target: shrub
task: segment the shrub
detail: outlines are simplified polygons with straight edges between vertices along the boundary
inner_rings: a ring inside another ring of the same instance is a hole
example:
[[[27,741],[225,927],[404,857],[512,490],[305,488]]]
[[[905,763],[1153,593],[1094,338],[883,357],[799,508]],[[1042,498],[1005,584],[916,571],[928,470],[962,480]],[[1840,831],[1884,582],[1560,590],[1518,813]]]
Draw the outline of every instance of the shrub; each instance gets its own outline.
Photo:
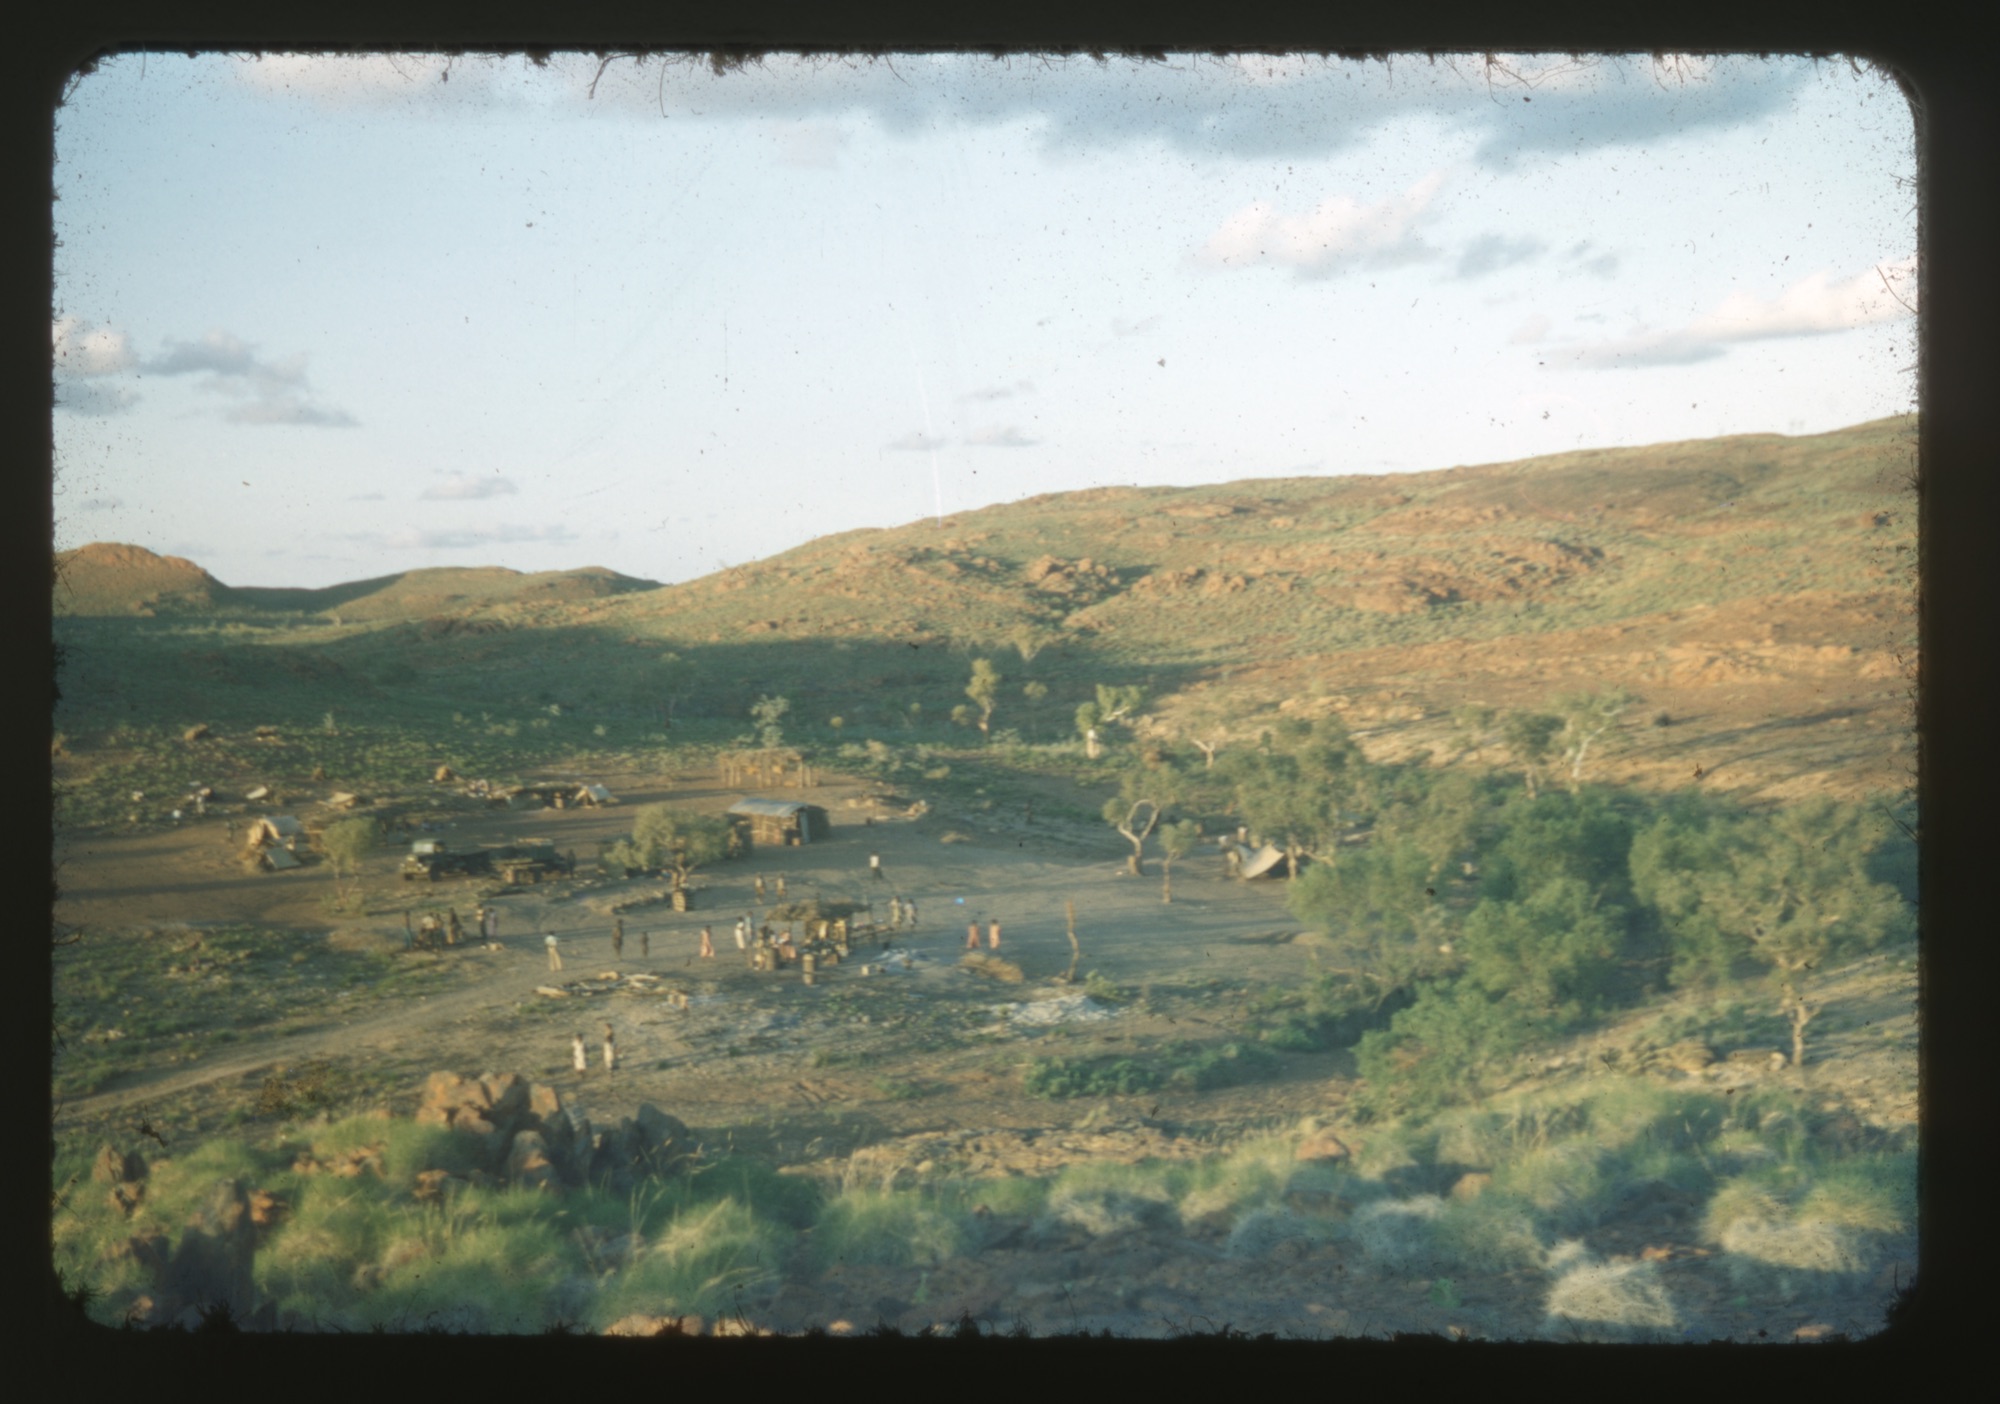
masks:
[[[921,1192],[853,1188],[829,1201],[815,1226],[812,1246],[814,1259],[823,1268],[836,1264],[935,1265],[960,1254],[968,1245],[969,1235],[962,1217]]]
[[[1623,1341],[1644,1340],[1670,1331],[1678,1324],[1678,1317],[1654,1262],[1602,1263],[1591,1258],[1578,1243],[1570,1242],[1551,1252],[1549,1268],[1558,1275],[1547,1297],[1545,1334],[1561,1340]]]
[[[1436,1222],[1444,1212],[1445,1202],[1436,1195],[1421,1195],[1406,1199],[1380,1200],[1362,1206],[1351,1218],[1353,1235],[1371,1259],[1390,1270],[1428,1269],[1440,1265],[1435,1239]]]
[[[1345,1235],[1345,1225],[1334,1217],[1302,1214],[1286,1207],[1255,1209],[1240,1219],[1228,1237],[1225,1250],[1233,1257],[1254,1259],[1267,1257],[1276,1250],[1289,1245],[1301,1250],[1337,1240]]]
[[[1059,1175],[1051,1187],[1046,1207],[1049,1220],[1082,1229],[1094,1236],[1111,1236],[1166,1222],[1174,1210],[1170,1174],[1166,1167],[1151,1163],[1132,1165],[1088,1163],[1071,1166]]]

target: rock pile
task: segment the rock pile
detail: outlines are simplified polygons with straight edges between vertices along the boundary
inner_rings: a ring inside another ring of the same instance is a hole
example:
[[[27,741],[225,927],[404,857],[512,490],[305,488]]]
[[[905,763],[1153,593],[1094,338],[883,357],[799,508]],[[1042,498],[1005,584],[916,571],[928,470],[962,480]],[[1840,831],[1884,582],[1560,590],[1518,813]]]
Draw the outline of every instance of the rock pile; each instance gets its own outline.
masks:
[[[479,1164],[463,1177],[441,1167],[429,1167],[417,1177],[419,1196],[440,1195],[452,1179],[491,1179],[551,1190],[605,1182],[617,1192],[629,1192],[643,1176],[669,1172],[696,1148],[686,1125],[648,1103],[607,1130],[594,1130],[587,1117],[569,1112],[556,1089],[508,1073],[469,1077],[437,1071],[427,1079],[416,1122],[447,1127],[460,1134]]]

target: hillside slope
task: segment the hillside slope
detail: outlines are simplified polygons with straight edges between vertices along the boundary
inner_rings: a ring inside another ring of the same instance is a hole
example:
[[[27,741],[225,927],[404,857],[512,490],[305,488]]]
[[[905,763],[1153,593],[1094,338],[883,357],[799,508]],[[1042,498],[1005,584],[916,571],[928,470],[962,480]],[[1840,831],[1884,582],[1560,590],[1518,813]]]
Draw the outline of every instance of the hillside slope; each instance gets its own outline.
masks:
[[[1454,749],[1451,714],[1465,704],[1538,709],[1562,693],[1621,686],[1638,699],[1598,778],[1664,785],[1689,781],[1774,794],[1894,789],[1908,779],[1915,633],[1914,421],[1891,419],[1806,438],[1754,435],[1393,476],[1269,479],[1191,488],[1101,489],[1043,496],[932,521],[823,537],[756,563],[664,588],[605,571],[428,570],[312,591],[229,589],[191,565],[127,548],[89,547],[65,560],[71,612],[113,616],[59,628],[77,680],[72,706],[223,716],[284,708],[316,722],[327,707],[547,710],[641,735],[667,719],[736,732],[759,692],[790,696],[793,739],[976,741],[947,721],[977,656],[994,659],[1005,677],[992,725],[1035,742],[1071,736],[1070,716],[1100,683],[1143,683],[1153,697],[1143,729],[1178,741],[1252,739],[1277,716],[1340,713],[1378,755]]]

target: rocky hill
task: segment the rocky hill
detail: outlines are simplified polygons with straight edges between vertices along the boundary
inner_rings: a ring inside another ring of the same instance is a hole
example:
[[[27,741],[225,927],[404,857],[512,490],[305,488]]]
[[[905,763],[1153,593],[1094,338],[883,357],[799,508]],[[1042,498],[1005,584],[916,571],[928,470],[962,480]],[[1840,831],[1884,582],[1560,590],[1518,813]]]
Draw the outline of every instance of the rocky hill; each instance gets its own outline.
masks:
[[[406,620],[509,604],[566,604],[657,588],[657,582],[633,578],[601,567],[530,573],[495,567],[422,569],[320,588],[230,587],[193,562],[127,544],[93,543],[55,555],[54,611],[58,616],[265,615],[333,616],[356,621]]]

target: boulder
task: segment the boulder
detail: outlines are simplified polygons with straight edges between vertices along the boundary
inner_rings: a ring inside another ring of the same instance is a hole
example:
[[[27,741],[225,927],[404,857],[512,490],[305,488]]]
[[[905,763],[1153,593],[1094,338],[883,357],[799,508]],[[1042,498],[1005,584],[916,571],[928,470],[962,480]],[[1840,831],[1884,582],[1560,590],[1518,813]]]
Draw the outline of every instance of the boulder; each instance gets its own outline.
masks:
[[[1308,1135],[1295,1150],[1295,1160],[1303,1162],[1332,1162],[1350,1158],[1352,1154],[1350,1147],[1330,1130],[1322,1129]]]
[[[635,1158],[655,1171],[664,1171],[692,1152],[694,1144],[692,1134],[683,1122],[661,1111],[650,1103],[641,1103],[632,1124],[632,1148]]]
[[[555,1168],[547,1154],[545,1145],[539,1133],[530,1130],[522,1132],[515,1137],[507,1157],[505,1168],[507,1179],[513,1184],[535,1188],[553,1188],[558,1183]]]
[[[483,1074],[480,1081],[487,1105],[497,1109],[503,1107],[524,1107],[527,1099],[527,1083],[517,1074],[509,1072],[496,1074],[492,1073]]]
[[[544,1084],[534,1083],[527,1086],[527,1112],[532,1123],[546,1124],[556,1115],[562,1112],[563,1107],[560,1095],[555,1089]]]
[[[1493,1177],[1490,1173],[1480,1172],[1471,1172],[1461,1175],[1453,1185],[1450,1192],[1452,1198],[1462,1201],[1476,1200],[1492,1183]]]
[[[497,1158],[500,1151],[499,1138],[496,1127],[475,1109],[462,1107],[453,1112],[451,1122],[452,1129],[471,1139],[483,1157],[489,1159]]]
[[[1661,1057],[1668,1067],[1690,1074],[1698,1074],[1715,1060],[1715,1055],[1709,1047],[1697,1040],[1684,1040],[1663,1050]]]
[[[471,1086],[477,1086],[458,1074],[442,1071],[435,1071],[427,1078],[421,1102],[423,1107],[436,1107],[447,1111],[472,1101]]]

